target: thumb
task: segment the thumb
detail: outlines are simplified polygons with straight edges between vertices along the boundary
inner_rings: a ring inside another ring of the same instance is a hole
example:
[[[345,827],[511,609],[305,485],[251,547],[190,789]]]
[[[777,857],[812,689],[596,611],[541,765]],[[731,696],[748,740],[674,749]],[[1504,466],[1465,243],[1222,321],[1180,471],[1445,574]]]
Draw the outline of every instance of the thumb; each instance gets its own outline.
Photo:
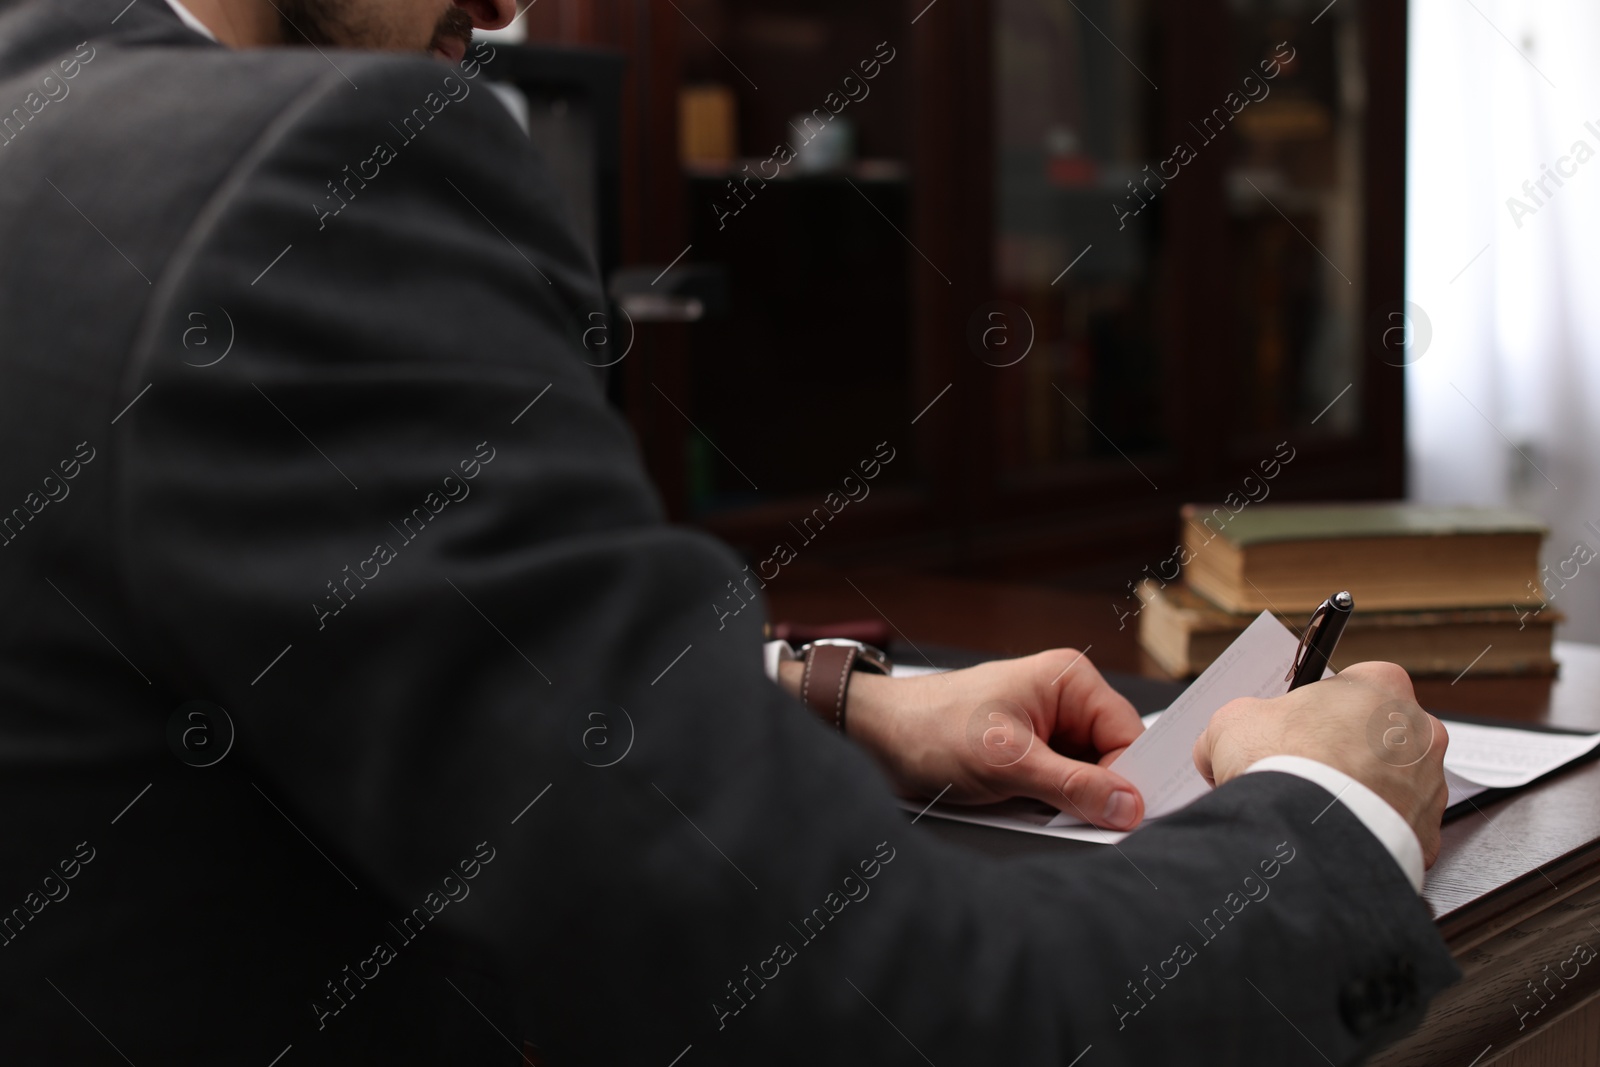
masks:
[[[1143,818],[1144,802],[1137,788],[1120,775],[1098,764],[1070,759],[1043,745],[1037,746],[1024,758],[1001,773],[1012,779],[1007,785],[1015,792],[1044,802],[1101,827],[1122,831],[1134,828]]]

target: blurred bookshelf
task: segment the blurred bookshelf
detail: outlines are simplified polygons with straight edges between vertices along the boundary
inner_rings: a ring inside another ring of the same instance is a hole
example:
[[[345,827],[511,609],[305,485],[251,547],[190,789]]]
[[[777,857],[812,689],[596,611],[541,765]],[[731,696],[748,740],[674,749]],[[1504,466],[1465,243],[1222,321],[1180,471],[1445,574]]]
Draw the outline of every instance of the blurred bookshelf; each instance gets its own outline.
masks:
[[[1404,493],[1402,372],[1373,340],[1402,299],[1406,6],[1281,0],[916,0],[867,5],[836,0],[544,0],[524,17],[534,41],[613,48],[625,56],[622,199],[623,266],[714,265],[727,277],[727,313],[691,322],[644,322],[614,391],[640,437],[646,461],[674,518],[704,526],[754,557],[771,549],[883,440],[898,450],[866,502],[815,542],[817,557],[1049,579],[1120,574],[1120,562],[1172,546],[1181,502],[1221,498],[1287,440],[1297,459],[1273,487],[1276,499],[1382,499]]]

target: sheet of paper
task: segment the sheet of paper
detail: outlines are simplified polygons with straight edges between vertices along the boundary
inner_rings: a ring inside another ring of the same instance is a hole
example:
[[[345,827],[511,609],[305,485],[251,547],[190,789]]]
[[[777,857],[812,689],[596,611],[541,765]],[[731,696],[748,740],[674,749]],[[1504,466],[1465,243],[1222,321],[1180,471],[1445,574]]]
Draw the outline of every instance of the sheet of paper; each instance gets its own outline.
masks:
[[[900,804],[904,810],[946,820],[1100,844],[1117,844],[1128,836],[1128,832],[1108,831],[1086,824],[1059,826],[1049,824],[1056,812],[1041,802],[1020,799],[990,805],[970,806],[939,804],[927,808],[926,804],[902,800]]]
[[[1193,766],[1193,747],[1217,710],[1233,699],[1244,697],[1270,698],[1283,695],[1288,685],[1286,678],[1298,646],[1297,637],[1267,612],[1263,612],[1184,692],[1157,721],[1110,766],[1139,789],[1145,800],[1145,819],[1159,818],[1185,806],[1211,789]],[[1085,821],[1074,814],[1061,813],[1050,826],[1085,825]]]
[[[1452,771],[1449,765],[1448,754],[1445,769],[1445,776],[1448,789],[1447,809],[1487,791],[1490,787],[1469,781]],[[1453,731],[1455,725],[1451,724],[1449,728]]]
[[[1286,676],[1298,646],[1295,635],[1265,611],[1166,711],[1143,716],[1147,730],[1112,766],[1144,793],[1147,823],[1182,808],[1211,789],[1193,766],[1193,746],[1217,709],[1237,697],[1272,698],[1287,690]],[[1451,721],[1445,767],[1451,807],[1490,789],[1520,787],[1600,747],[1600,735],[1560,734]],[[984,806],[902,804],[907,810],[945,819],[1095,843],[1118,843],[1128,834],[1096,828],[1075,815],[1058,812],[1042,802],[1020,799]]]
[[[1485,789],[1520,787],[1600,747],[1600,735],[1562,734],[1452,721],[1446,724],[1450,738],[1445,758],[1446,769],[1457,779]],[[1458,801],[1453,789],[1450,803]]]

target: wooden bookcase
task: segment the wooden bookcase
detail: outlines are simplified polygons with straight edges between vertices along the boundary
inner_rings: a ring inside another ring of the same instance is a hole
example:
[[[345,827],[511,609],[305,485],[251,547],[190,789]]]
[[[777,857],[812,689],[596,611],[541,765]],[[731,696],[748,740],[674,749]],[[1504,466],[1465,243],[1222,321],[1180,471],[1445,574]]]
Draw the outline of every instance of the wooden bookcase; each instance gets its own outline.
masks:
[[[669,511],[762,558],[883,440],[897,451],[864,504],[851,508],[804,550],[821,560],[891,564],[1118,588],[1173,545],[1180,503],[1235,493],[1286,440],[1296,457],[1270,486],[1273,499],[1390,498],[1404,494],[1403,372],[1384,347],[1403,304],[1406,5],[1347,0],[1333,6],[1245,0],[892,0],[543,0],[525,15],[534,40],[617,49],[626,56],[622,225],[624,264],[723,263],[730,279],[731,315],[714,321],[642,324],[617,389]],[[895,52],[864,98],[839,112],[855,121],[856,162],[840,172],[799,174],[753,186],[739,215],[727,216],[728,180],[796,136],[790,118],[820,108],[884,41]],[[734,98],[738,157],[731,167],[686,166],[679,154],[679,92],[710,84]],[[1026,336],[1034,340],[1026,358],[1003,367]]]

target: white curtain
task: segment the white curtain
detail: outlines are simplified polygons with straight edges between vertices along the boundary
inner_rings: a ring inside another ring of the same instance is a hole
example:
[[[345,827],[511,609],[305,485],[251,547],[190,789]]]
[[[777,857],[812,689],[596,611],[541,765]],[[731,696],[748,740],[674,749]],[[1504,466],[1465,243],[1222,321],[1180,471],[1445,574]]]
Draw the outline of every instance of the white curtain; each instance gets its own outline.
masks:
[[[1580,542],[1600,552],[1600,481],[1600,59],[1600,3],[1595,0],[1410,0],[1407,271],[1414,359],[1407,371],[1408,450],[1413,497],[1428,502],[1508,504],[1535,512],[1552,526],[1543,557],[1553,575]],[[1568,617],[1561,638],[1600,643],[1600,563],[1597,558],[1550,601]]]

